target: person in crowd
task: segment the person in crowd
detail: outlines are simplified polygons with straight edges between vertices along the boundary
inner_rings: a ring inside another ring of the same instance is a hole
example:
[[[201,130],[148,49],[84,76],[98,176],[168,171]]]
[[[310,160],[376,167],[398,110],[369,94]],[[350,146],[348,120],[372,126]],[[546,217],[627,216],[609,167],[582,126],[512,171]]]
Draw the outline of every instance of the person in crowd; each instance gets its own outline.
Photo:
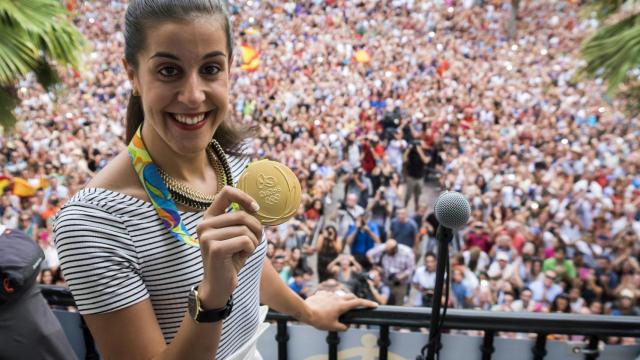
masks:
[[[291,290],[299,296],[304,299],[306,299],[310,292],[310,289],[307,284],[307,280],[305,278],[306,273],[303,269],[297,268],[293,271],[293,275],[288,285]]]
[[[32,220],[32,218],[26,210],[20,214],[19,221],[17,228],[25,233],[35,241],[37,241],[39,233],[39,229],[37,224]]]
[[[409,247],[414,251],[415,256],[419,256],[420,254],[421,235],[418,227],[414,220],[409,217],[408,212],[406,208],[400,208],[396,210],[396,215],[392,220],[390,226],[390,236],[396,240],[399,243]]]
[[[373,193],[373,186],[369,177],[365,174],[365,170],[359,167],[351,174],[347,174],[344,179],[346,186],[346,193],[356,195],[358,205],[363,208],[366,208],[368,204],[368,200]]]
[[[371,263],[380,266],[383,270],[383,275],[386,283],[391,289],[391,298],[387,304],[404,306],[406,296],[409,290],[408,286],[411,281],[411,276],[413,273],[415,264],[414,251],[406,245],[398,243],[395,239],[389,239],[383,244],[379,244],[368,251],[366,255]]]
[[[619,293],[619,297],[617,302],[614,308],[612,309],[611,314],[615,316],[640,316],[640,308],[636,304],[637,294],[634,294],[633,290],[626,288]]]
[[[358,204],[358,196],[353,193],[347,193],[346,199],[344,203],[344,207],[338,211],[338,235],[342,238],[346,238],[348,232],[350,228],[356,224],[357,217],[364,215],[366,209]]]
[[[367,206],[366,211],[371,214],[371,220],[375,222],[380,233],[380,241],[385,242],[387,238],[387,234],[386,229],[390,223],[393,209],[392,205],[387,200],[384,195],[386,190],[385,186],[379,187],[374,196]]]
[[[404,206],[407,207],[412,197],[414,200],[414,209],[418,209],[423,186],[423,179],[425,175],[426,165],[430,163],[430,159],[423,148],[421,140],[416,140],[403,152],[403,163],[406,168],[407,184],[407,189],[404,200]]]
[[[459,265],[452,270],[451,287],[451,293],[455,301],[455,308],[467,308],[471,306],[475,288],[465,277],[465,272],[463,267]],[[470,275],[474,276],[473,274]]]
[[[348,287],[350,287],[356,276],[358,274],[362,273],[363,269],[361,265],[352,255],[341,254],[333,260],[328,266],[328,271],[332,274],[332,278],[334,278],[340,283]]]
[[[329,263],[337,258],[338,254],[342,253],[343,248],[342,239],[338,237],[336,228],[332,225],[327,225],[317,239],[316,246],[318,277],[318,281],[322,282],[332,277],[334,277],[328,269]]]
[[[437,263],[435,254],[431,252],[427,252],[424,257],[424,264],[418,267],[412,277],[412,285],[417,290],[418,294],[415,300],[414,306],[431,306],[434,292],[436,275],[436,267]]]
[[[557,246],[554,250],[554,256],[551,258],[545,260],[543,264],[543,271],[549,270],[553,270],[557,272],[561,276],[565,277],[570,280],[574,279],[576,276],[576,270],[572,261],[572,260],[566,258],[566,251],[565,247],[561,246]]]
[[[368,251],[376,245],[381,243],[380,236],[380,231],[377,222],[369,219],[370,215],[367,213],[356,218],[356,223],[350,227],[347,233],[346,242],[349,247],[351,253],[358,263],[362,265],[367,272],[370,269],[371,265],[366,255]]]
[[[467,249],[474,247],[477,247],[481,250],[486,253],[491,249],[493,244],[491,240],[491,236],[485,224],[480,221],[476,221],[472,226],[470,230],[466,232],[464,242]]]
[[[506,252],[498,252],[495,261],[492,263],[487,271],[488,277],[497,277],[504,281],[508,281],[515,275],[517,270],[517,266],[515,266],[509,262],[509,258]]]
[[[53,285],[54,283],[54,274],[52,270],[47,268],[40,271],[38,282],[43,285]]]
[[[513,301],[511,307],[513,311],[520,311],[533,312],[535,309],[535,303],[532,299],[532,291],[528,288],[524,288],[520,293],[519,299]]]
[[[548,270],[544,272],[544,277],[542,280],[538,280],[530,284],[530,288],[532,292],[532,299],[537,302],[547,304],[551,304],[557,296],[561,294],[564,290],[556,283],[556,272],[552,270]]]
[[[368,273],[368,278],[367,280],[372,294],[374,299],[378,304],[383,305],[387,305],[391,294],[390,289],[382,280],[383,270],[378,267],[373,267]]]

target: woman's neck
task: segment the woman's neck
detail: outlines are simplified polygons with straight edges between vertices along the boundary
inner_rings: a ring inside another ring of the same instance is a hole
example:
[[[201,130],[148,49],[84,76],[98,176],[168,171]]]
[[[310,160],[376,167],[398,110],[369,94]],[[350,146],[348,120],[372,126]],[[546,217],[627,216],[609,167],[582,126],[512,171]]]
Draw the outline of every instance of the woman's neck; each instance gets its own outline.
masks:
[[[204,182],[208,179],[212,169],[207,156],[206,149],[194,154],[180,154],[176,152],[158,136],[155,134],[149,134],[150,131],[145,131],[146,127],[143,127],[142,136],[146,149],[155,164],[163,170],[170,176],[180,181],[191,184],[196,184]]]

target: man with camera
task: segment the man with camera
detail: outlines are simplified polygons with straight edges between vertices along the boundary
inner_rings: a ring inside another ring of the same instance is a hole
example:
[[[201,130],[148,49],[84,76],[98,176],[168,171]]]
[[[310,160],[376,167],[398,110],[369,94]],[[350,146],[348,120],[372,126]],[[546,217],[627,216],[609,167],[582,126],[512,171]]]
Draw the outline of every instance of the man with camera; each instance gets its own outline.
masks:
[[[375,221],[369,220],[370,214],[366,213],[362,216],[356,217],[356,223],[348,228],[346,242],[350,247],[351,253],[358,262],[367,270],[372,266],[366,255],[367,251],[374,247],[375,245],[380,243],[380,233],[378,225]]]
[[[432,305],[432,300],[435,286],[436,272],[436,265],[437,263],[435,254],[432,252],[426,252],[424,259],[424,264],[418,268],[413,276],[412,282],[413,286],[419,294],[416,298],[415,306],[423,306],[427,307]]]
[[[390,289],[382,280],[382,270],[377,267],[373,267],[369,272],[367,276],[367,279],[372,296],[372,300],[376,301],[379,305],[387,305],[388,301],[390,297]]]
[[[381,267],[383,271],[383,277],[385,284],[391,289],[391,297],[388,302],[389,305],[404,305],[404,298],[407,294],[411,275],[414,269],[415,259],[413,250],[407,246],[399,243],[394,239],[390,238],[384,244],[380,244],[371,249],[367,252],[367,256],[370,262]]]
[[[364,208],[366,208],[369,199],[372,195],[372,185],[371,181],[365,173],[362,168],[357,168],[350,174],[346,174],[344,178],[345,186],[346,186],[345,190],[346,194],[355,194],[357,198],[358,205]]]
[[[407,207],[412,195],[414,199],[414,209],[418,209],[420,196],[422,192],[423,180],[425,173],[426,166],[430,161],[430,157],[426,155],[422,147],[420,140],[414,140],[411,146],[410,146],[404,151],[403,158],[406,168],[407,192],[406,190],[404,203]]]
[[[365,209],[358,204],[358,198],[356,194],[352,193],[348,193],[341,209],[338,210],[338,236],[344,239],[347,235],[352,226],[354,225],[358,216],[362,216],[365,212]]]

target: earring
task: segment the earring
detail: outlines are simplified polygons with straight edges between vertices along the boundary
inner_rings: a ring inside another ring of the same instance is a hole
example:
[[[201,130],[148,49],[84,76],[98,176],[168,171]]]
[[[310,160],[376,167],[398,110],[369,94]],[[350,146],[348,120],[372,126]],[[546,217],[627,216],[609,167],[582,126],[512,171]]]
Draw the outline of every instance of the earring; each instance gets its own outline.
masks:
[[[137,89],[133,88],[135,89],[132,89],[131,94],[132,96],[136,97],[140,96],[140,94]]]

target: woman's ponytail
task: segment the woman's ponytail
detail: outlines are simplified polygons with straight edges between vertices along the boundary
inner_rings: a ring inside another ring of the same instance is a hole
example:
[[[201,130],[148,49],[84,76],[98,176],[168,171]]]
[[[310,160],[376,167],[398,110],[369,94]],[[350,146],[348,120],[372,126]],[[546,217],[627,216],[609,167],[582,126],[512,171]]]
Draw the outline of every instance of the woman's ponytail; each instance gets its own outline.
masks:
[[[130,95],[126,113],[126,136],[125,143],[128,145],[137,130],[142,123],[144,119],[144,114],[142,106],[141,97],[137,96]]]

